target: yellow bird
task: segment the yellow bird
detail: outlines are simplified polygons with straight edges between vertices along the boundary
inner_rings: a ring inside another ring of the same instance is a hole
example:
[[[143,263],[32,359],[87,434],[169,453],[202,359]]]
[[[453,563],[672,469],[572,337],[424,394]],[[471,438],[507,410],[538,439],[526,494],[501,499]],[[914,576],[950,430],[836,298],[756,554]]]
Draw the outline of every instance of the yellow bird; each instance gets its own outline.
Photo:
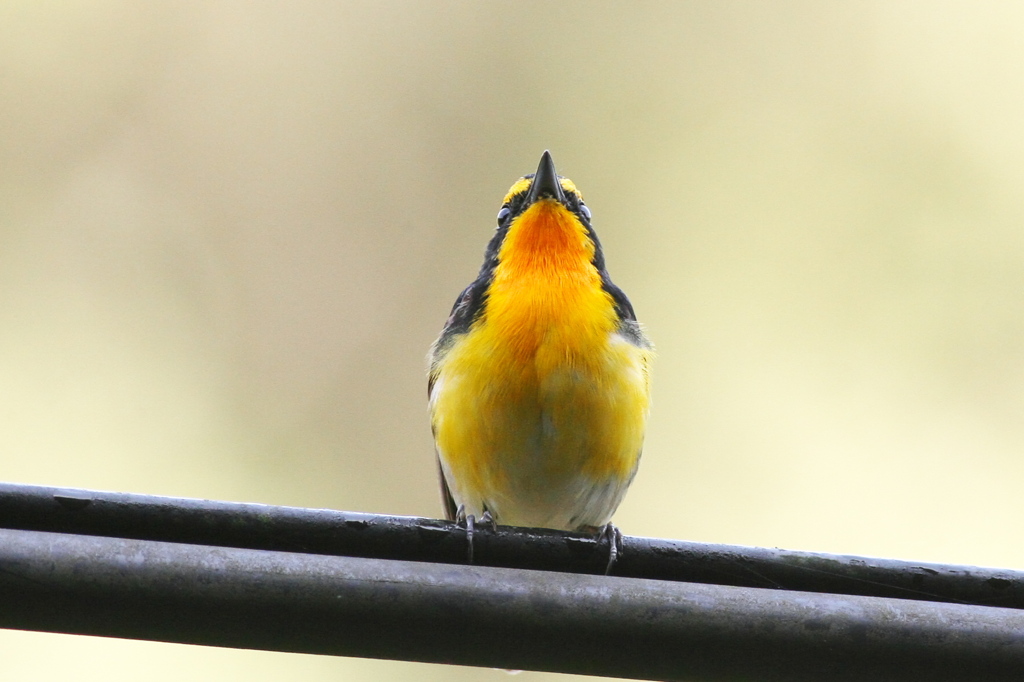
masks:
[[[519,179],[510,189],[497,216],[497,231],[489,243],[478,278],[462,292],[429,355],[429,406],[447,518],[469,523],[484,515],[497,524],[618,534],[609,522],[635,475],[642,449],[649,406],[649,368],[653,352],[626,296],[609,278],[600,243],[591,225],[591,212],[571,180],[558,176],[550,154],[545,150],[536,173]],[[609,535],[614,559],[618,535]]]

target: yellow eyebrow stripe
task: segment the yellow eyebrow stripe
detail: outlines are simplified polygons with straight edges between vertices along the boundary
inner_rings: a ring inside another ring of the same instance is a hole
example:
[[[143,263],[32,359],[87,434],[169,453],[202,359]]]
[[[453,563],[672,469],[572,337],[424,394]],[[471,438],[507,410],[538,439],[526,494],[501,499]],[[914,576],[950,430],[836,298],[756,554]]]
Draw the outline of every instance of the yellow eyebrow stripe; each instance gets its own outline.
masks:
[[[532,184],[533,179],[524,177],[514,183],[502,201],[503,205],[508,203],[515,196],[526,192]],[[582,200],[582,195],[572,181],[567,178],[560,178],[560,185],[564,191],[573,193]]]

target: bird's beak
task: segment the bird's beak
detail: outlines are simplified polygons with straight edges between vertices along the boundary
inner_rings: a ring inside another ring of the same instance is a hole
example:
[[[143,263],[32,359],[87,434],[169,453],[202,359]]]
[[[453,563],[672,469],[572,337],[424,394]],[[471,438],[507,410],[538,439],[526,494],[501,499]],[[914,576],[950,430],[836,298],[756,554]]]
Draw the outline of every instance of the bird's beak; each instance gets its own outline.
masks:
[[[526,206],[531,204],[542,198],[550,198],[564,204],[566,198],[558,178],[552,158],[549,151],[544,151],[526,198]]]

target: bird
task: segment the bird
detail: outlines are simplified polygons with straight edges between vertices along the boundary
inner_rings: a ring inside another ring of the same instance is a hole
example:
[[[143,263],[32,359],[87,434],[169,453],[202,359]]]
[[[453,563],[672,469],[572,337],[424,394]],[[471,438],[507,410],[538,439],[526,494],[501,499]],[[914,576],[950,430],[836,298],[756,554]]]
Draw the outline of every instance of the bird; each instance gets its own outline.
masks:
[[[481,518],[493,524],[598,533],[598,540],[607,535],[611,551],[609,572],[621,547],[621,534],[610,521],[635,476],[642,451],[650,402],[650,368],[654,350],[625,293],[610,280],[600,240],[592,227],[592,213],[573,181],[558,175],[550,151],[544,151],[536,171],[517,180],[504,197],[479,275],[458,297],[428,357],[428,403],[446,519],[468,523],[471,564],[473,520]]]

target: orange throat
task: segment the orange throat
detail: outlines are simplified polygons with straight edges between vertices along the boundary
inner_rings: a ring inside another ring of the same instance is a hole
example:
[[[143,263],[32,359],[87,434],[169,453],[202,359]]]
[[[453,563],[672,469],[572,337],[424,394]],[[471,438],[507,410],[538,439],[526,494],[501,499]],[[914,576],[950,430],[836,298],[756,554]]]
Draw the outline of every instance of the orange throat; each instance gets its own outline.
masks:
[[[614,309],[610,295],[603,291],[600,274],[593,264],[595,246],[586,229],[573,214],[556,202],[543,200],[531,206],[512,224],[499,252],[499,262],[488,292],[486,322],[496,340],[501,339],[518,359],[524,360],[546,347],[572,362],[572,357],[587,351],[595,342],[604,343],[615,326]]]

